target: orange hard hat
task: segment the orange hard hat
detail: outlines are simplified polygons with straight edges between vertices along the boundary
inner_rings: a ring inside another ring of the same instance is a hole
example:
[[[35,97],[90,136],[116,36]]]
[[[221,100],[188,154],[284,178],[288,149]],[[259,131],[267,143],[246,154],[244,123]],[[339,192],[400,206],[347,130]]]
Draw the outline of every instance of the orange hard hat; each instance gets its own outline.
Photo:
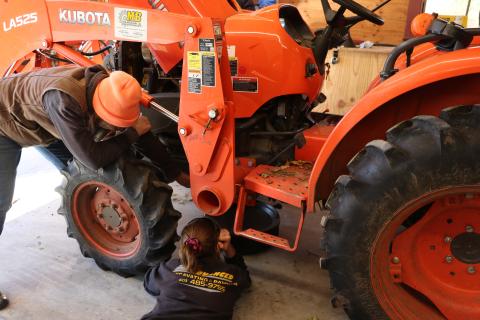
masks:
[[[131,75],[122,71],[114,71],[106,78],[101,81],[96,87],[93,98],[93,107],[95,112],[101,119],[110,124],[117,127],[130,127],[136,122],[140,115],[140,103],[142,92],[140,85]]]
[[[411,31],[414,36],[422,36],[427,34],[428,30],[436,16],[431,14],[425,13],[421,13],[423,14],[419,14],[412,20],[411,25]]]

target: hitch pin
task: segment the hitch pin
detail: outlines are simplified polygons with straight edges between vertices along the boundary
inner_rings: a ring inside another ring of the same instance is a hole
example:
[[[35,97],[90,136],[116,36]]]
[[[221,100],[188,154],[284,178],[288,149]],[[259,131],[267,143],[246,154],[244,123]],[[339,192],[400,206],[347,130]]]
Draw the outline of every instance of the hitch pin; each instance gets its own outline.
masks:
[[[209,128],[212,121],[218,116],[218,112],[216,108],[211,108],[208,113],[209,119],[207,123],[204,128],[202,135],[205,135],[206,132]]]

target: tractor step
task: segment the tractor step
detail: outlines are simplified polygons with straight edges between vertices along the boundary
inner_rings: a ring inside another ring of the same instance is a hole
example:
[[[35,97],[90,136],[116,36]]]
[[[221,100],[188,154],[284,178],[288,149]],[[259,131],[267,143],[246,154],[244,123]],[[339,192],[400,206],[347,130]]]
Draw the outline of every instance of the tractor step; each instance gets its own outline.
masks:
[[[260,165],[249,173],[244,179],[244,185],[240,187],[234,229],[235,234],[241,236],[288,251],[294,251],[297,249],[306,211],[306,203],[308,192],[308,180],[310,176],[312,166],[311,163],[303,161],[292,161],[286,165],[278,167],[264,165]],[[243,224],[245,212],[245,207],[249,193],[254,194],[260,194],[292,205],[301,208],[301,212],[298,224],[296,236],[292,246],[288,239],[268,234],[251,228],[243,230]]]
[[[286,165],[278,167],[265,165],[260,165],[250,172],[244,179],[244,187],[250,192],[254,192],[292,205],[301,208],[303,203],[307,200],[308,190],[308,182],[312,167],[311,162],[299,161],[292,161]]]

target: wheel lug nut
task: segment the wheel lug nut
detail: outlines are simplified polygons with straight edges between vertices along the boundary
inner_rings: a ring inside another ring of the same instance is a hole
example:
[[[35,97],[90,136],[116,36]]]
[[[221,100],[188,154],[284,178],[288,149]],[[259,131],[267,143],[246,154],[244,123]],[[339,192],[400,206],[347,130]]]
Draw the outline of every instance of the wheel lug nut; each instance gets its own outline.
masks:
[[[470,274],[475,274],[476,272],[476,270],[474,266],[470,266],[467,268],[467,272]]]
[[[444,242],[447,243],[451,243],[453,239],[451,238],[453,237],[447,236],[444,238]]]
[[[446,255],[445,260],[447,263],[452,263],[454,259],[452,256],[447,256]]]
[[[400,262],[400,258],[398,257],[393,257],[392,259],[392,263],[397,264],[401,263]]]
[[[474,231],[474,230],[473,226],[469,225],[467,225],[465,229],[467,233],[473,233]]]

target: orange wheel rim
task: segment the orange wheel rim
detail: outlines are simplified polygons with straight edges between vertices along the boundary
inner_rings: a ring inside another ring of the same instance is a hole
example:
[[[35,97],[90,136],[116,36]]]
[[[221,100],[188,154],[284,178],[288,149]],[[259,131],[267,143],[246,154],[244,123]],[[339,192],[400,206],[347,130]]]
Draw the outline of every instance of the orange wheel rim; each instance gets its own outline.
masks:
[[[391,221],[385,225],[376,240],[372,251],[370,263],[370,275],[373,288],[380,304],[391,319],[480,319],[480,186],[464,186],[439,190],[425,195],[409,203],[399,210]]]
[[[103,254],[116,259],[128,258],[136,254],[140,248],[141,240],[141,234],[139,224],[134,210],[124,196],[112,187],[97,181],[87,181],[78,186],[75,190],[72,197],[72,215],[75,223],[80,232],[90,245]]]

